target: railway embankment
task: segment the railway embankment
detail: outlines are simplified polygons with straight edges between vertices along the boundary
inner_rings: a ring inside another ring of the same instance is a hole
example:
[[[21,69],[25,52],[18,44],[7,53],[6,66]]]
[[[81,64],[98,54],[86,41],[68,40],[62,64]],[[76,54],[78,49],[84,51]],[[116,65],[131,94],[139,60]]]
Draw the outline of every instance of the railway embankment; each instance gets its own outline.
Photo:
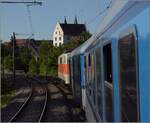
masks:
[[[13,75],[11,74],[7,74],[4,76],[2,76],[1,81],[1,108],[3,108],[7,106],[15,95],[18,93],[16,92],[20,90],[18,89],[22,89],[22,88],[27,86],[27,81],[26,83],[25,76],[23,75],[16,75],[16,80],[14,84],[13,81]]]

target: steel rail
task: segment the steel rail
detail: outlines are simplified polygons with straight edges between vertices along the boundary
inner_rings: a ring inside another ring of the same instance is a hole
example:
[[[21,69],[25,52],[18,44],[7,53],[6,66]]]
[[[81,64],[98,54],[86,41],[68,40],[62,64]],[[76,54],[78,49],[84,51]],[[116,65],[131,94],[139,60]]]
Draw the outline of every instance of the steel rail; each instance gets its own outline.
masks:
[[[40,122],[41,122],[43,118],[46,111],[46,108],[48,100],[48,95],[47,86],[46,88],[44,84],[43,87],[45,91],[45,99],[43,109],[40,116],[39,121]]]
[[[31,87],[30,93],[26,100],[25,101],[21,106],[19,109],[13,116],[9,121],[9,122],[13,122],[23,109],[29,101],[31,99],[33,92],[33,87]],[[32,86],[32,85],[31,84],[31,86]]]
[[[43,87],[45,91],[45,99],[43,108],[39,118],[38,122],[41,122],[43,119],[44,115],[46,111],[46,108],[48,100],[48,91],[46,86],[38,79],[32,78],[34,80],[38,81],[38,83],[40,83]]]
[[[69,113],[70,112],[69,116],[70,114],[70,120],[73,121],[73,113],[72,108],[69,104],[69,101],[67,97],[66,93],[63,88],[64,87],[59,87],[61,86],[56,84],[58,83],[53,83],[53,84],[60,92],[64,98],[66,102],[66,104],[68,108]]]

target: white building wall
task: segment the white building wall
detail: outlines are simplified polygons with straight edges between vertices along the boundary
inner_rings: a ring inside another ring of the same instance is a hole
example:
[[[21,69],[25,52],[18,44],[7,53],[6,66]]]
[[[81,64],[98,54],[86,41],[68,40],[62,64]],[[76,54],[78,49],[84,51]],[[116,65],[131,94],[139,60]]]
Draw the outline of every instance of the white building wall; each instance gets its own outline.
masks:
[[[64,34],[62,29],[59,23],[57,23],[53,33],[53,46],[57,46],[58,47],[64,43]]]

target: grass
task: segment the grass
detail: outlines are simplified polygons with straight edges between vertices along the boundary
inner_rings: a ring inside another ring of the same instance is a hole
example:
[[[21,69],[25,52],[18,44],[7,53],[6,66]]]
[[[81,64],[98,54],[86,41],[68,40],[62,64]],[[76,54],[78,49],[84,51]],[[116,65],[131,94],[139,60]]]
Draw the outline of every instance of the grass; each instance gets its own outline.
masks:
[[[3,108],[7,106],[10,102],[13,96],[14,98],[15,94],[15,91],[10,92],[12,93],[1,95],[1,105],[0,103],[1,108]]]
[[[7,79],[3,77],[1,79],[1,100],[0,107],[3,108],[7,106],[10,102],[13,96],[15,96],[15,90],[13,89],[12,80],[13,79]]]

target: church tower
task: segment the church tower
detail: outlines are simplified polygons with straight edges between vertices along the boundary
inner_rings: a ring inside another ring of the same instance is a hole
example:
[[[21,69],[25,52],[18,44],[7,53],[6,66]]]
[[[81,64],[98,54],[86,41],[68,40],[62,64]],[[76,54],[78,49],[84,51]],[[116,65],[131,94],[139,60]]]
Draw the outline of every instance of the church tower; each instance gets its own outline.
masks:
[[[78,24],[76,15],[75,17],[74,24]]]

